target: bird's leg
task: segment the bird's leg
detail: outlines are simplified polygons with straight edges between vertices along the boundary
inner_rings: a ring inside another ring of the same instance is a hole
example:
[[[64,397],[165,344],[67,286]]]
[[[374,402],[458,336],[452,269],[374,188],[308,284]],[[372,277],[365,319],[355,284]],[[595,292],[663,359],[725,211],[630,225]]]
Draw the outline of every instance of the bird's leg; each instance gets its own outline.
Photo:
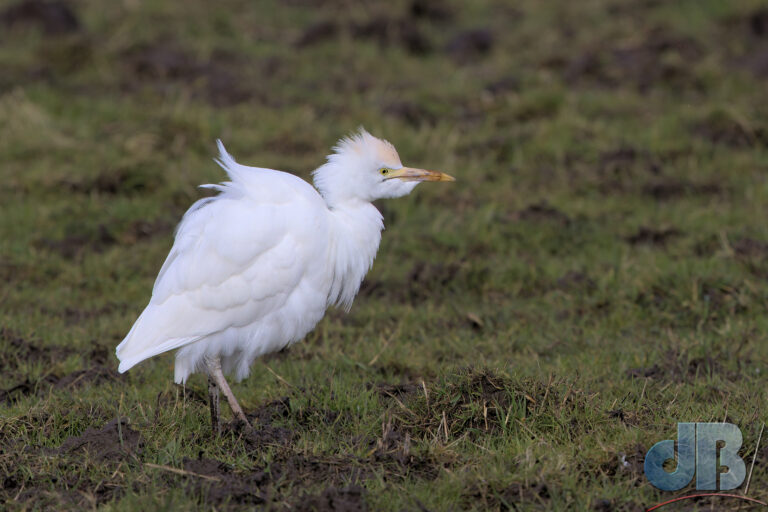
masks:
[[[209,376],[213,379],[218,388],[223,392],[235,416],[240,420],[244,422],[246,426],[251,426],[250,425],[242,409],[233,394],[224,376],[221,366],[221,362],[219,357],[207,359],[207,364],[209,372]]]
[[[220,435],[221,424],[220,426],[219,403],[219,389],[214,379],[209,374],[208,379],[208,388],[210,409],[212,426],[212,430],[215,436]]]

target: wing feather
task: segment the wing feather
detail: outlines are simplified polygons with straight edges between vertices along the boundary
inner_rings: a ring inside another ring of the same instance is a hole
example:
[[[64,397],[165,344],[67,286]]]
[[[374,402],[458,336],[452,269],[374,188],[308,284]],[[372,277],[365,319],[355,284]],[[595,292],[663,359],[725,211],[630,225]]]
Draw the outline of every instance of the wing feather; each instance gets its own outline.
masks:
[[[174,245],[158,275],[150,302],[117,350],[121,372],[152,356],[193,343],[209,335],[233,327],[249,325],[284,305],[305,278],[309,268],[318,268],[313,259],[327,251],[327,224],[325,203],[309,184],[292,175],[264,169],[252,169],[236,165],[224,151],[221,158],[224,164],[238,166],[237,172],[227,169],[234,181],[223,186],[222,195],[206,199],[204,205],[195,204],[185,215],[177,231]],[[253,170],[247,175],[243,169]]]

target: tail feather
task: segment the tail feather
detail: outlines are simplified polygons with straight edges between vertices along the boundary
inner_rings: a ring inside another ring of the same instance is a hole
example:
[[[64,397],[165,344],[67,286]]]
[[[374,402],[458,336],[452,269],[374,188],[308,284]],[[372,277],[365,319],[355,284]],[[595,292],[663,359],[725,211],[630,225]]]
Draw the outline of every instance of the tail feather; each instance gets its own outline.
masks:
[[[166,338],[158,344],[158,333],[152,333],[149,329],[147,323],[151,323],[151,306],[149,306],[138,318],[128,334],[116,349],[116,355],[120,363],[118,369],[119,373],[124,373],[137,364],[156,355],[184,346],[199,340],[202,336]]]
[[[234,159],[227,151],[223,143],[220,139],[217,139],[217,145],[219,152],[219,156],[213,160],[226,171],[229,172],[238,165]]]
[[[124,373],[131,368],[141,362],[154,356],[192,343],[200,339],[199,337],[196,338],[183,338],[171,339],[149,349],[143,351],[137,354],[121,353],[119,345],[117,355],[120,362],[118,369],[119,373]]]

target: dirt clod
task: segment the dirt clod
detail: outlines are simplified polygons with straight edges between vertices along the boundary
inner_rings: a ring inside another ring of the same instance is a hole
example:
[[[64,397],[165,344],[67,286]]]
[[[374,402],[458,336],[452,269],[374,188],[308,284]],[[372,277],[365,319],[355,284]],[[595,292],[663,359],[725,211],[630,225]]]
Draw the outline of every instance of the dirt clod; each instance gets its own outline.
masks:
[[[545,202],[540,202],[527,206],[527,207],[512,214],[511,217],[514,220],[533,222],[544,221],[553,221],[565,226],[569,225],[572,222],[569,216]]]
[[[298,48],[302,48],[312,46],[334,38],[337,36],[340,31],[339,25],[334,21],[324,20],[312,24],[305,29],[299,38],[295,41],[294,45]]]
[[[130,427],[127,419],[120,418],[110,421],[100,429],[89,428],[79,436],[71,437],[65,440],[58,450],[59,454],[74,454],[81,451],[87,452],[93,458],[99,460],[109,460],[122,459],[131,454],[137,454],[141,450],[143,443],[141,435]]]
[[[664,180],[660,180],[644,185],[642,189],[642,193],[657,200],[666,200],[673,199],[685,196],[705,196],[716,195],[722,192],[722,187],[716,183],[697,183],[681,180],[668,179]]]
[[[56,359],[61,359],[65,358],[74,352],[71,348],[59,346],[51,346],[45,345],[36,340],[26,339],[18,333],[11,329],[4,327],[0,327],[0,344],[11,349],[0,354],[0,365],[7,371],[11,371],[17,369],[22,361],[27,363],[42,362],[48,363]]]
[[[104,224],[99,224],[95,226],[74,226],[70,227],[68,234],[59,239],[43,238],[36,240],[35,245],[39,248],[49,250],[58,254],[66,259],[79,259],[87,252],[102,252],[109,247],[115,244],[118,241],[108,227]]]
[[[740,238],[730,243],[731,246],[737,256],[748,258],[764,258],[768,257],[768,243],[756,240],[748,237]]]
[[[662,246],[666,245],[669,240],[682,234],[682,232],[675,228],[656,229],[643,226],[641,226],[636,233],[625,237],[625,240],[631,245],[645,245]]]
[[[162,39],[151,43],[140,44],[125,51],[123,55],[124,65],[128,68],[130,79],[125,82],[125,88],[131,90],[149,85],[160,91],[168,90],[169,85],[191,85],[194,93],[216,106],[231,106],[249,100],[255,96],[256,90],[243,73],[247,70],[253,68],[253,64],[246,61],[244,57],[218,49],[213,51],[206,61],[172,39]]]
[[[666,29],[650,30],[644,41],[635,44],[623,46],[614,46],[609,42],[598,44],[567,61],[563,67],[563,77],[566,82],[573,85],[582,84],[614,89],[628,85],[642,91],[661,85],[692,89],[697,89],[701,87],[693,71],[685,63],[698,58],[703,52],[700,44],[693,39],[671,32]],[[560,59],[554,59],[553,64],[557,67],[561,67]]]
[[[447,4],[438,0],[412,0],[409,9],[410,15],[415,18],[422,18],[434,22],[443,22],[448,21],[453,18],[453,13]]]
[[[318,495],[312,495],[303,497],[291,510],[302,512],[366,512],[368,508],[364,498],[366,490],[358,485],[350,485],[342,488],[332,487],[328,488]]]
[[[558,278],[557,283],[557,287],[562,290],[569,291],[590,291],[596,289],[596,282],[586,274],[578,271],[571,271]]]
[[[400,17],[375,16],[364,22],[351,25],[350,30],[353,38],[361,40],[373,40],[383,47],[394,46],[400,46],[411,54],[422,55],[431,51],[432,45],[417,23],[413,22],[410,18]]]
[[[81,26],[80,21],[67,2],[52,0],[25,0],[8,7],[0,13],[0,24],[10,27],[17,25],[35,25],[41,28],[46,35],[56,35],[80,31]]]
[[[85,385],[96,385],[119,379],[120,375],[115,370],[113,366],[108,366],[96,365],[87,369],[75,371],[64,376],[54,382],[54,387],[58,389],[71,389]]]
[[[435,115],[426,108],[414,102],[406,100],[398,100],[386,104],[383,108],[383,112],[388,115],[406,122],[410,125],[417,127],[424,124],[432,124],[435,120]]]
[[[182,462],[183,470],[188,472],[185,483],[186,488],[194,494],[199,495],[204,502],[210,505],[219,506],[225,503],[232,503],[257,505],[266,502],[266,497],[259,489],[263,479],[263,473],[236,473],[224,463],[215,459],[205,458],[194,459],[186,458]]]
[[[459,32],[450,39],[445,47],[445,51],[458,62],[466,63],[474,59],[484,56],[490,52],[494,46],[495,40],[493,34],[490,30],[483,28],[478,28]]]

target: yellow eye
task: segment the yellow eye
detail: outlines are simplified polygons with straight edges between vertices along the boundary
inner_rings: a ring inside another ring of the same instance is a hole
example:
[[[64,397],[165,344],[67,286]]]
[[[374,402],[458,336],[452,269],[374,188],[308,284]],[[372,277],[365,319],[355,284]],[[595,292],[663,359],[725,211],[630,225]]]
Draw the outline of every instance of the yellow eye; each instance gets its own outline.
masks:
[[[386,176],[390,171],[390,169],[386,168],[381,168],[379,171],[381,175]]]

